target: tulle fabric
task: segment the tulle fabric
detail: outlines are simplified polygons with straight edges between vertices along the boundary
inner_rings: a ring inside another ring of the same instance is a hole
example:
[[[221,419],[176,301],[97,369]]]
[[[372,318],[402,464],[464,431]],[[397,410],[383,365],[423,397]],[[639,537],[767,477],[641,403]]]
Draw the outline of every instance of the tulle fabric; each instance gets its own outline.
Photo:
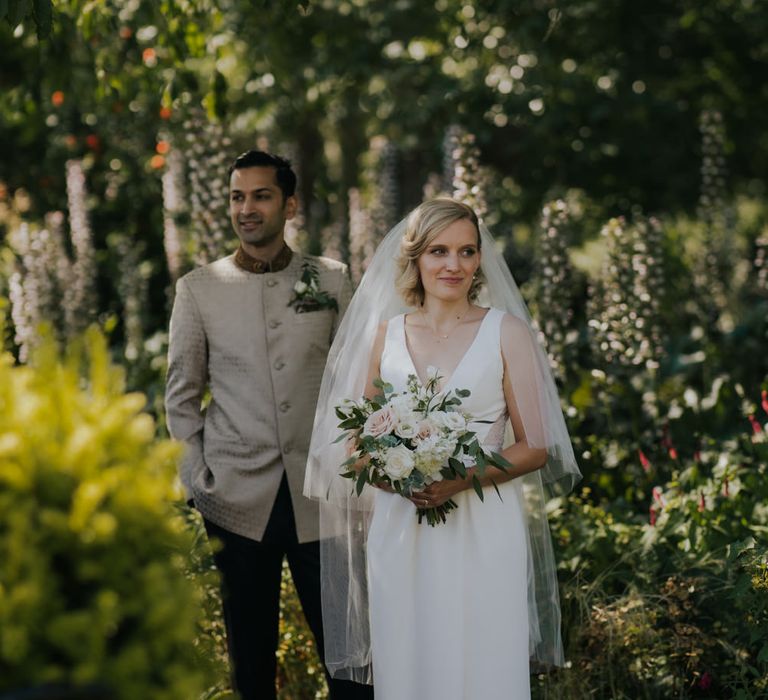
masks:
[[[367,487],[359,498],[355,495],[350,481],[337,476],[346,455],[343,443],[333,443],[339,433],[334,407],[346,400],[363,396],[374,339],[380,323],[409,310],[395,290],[396,260],[407,225],[407,217],[390,231],[379,246],[349,306],[331,347],[321,386],[309,452],[304,494],[320,502],[321,578],[326,664],[332,676],[372,684],[365,548],[373,503],[373,489]],[[477,303],[503,310],[521,321],[514,324],[513,362],[509,362],[507,369],[529,446],[547,449],[547,461],[542,470],[520,477],[526,509],[529,574],[528,587],[530,656],[535,668],[564,665],[560,626],[560,611],[555,562],[546,514],[547,494],[566,494],[581,477],[578,469],[546,355],[537,341],[525,303],[490,232],[481,224],[481,266],[486,282]]]

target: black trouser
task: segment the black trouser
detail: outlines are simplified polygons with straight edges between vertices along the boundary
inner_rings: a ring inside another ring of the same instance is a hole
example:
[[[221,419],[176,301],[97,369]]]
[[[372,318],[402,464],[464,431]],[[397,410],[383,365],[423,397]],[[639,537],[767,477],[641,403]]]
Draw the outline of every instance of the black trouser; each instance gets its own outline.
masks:
[[[282,564],[286,555],[298,595],[322,661],[324,649],[320,591],[320,559],[318,542],[298,544],[290,492],[284,475],[264,536],[260,542],[230,532],[206,520],[205,524],[209,537],[220,540],[221,546],[214,556],[223,584],[222,596],[230,662],[233,670],[233,684],[243,700],[272,700],[276,698],[275,679],[279,628],[279,604]],[[331,700],[364,700],[373,698],[372,687],[347,681],[330,679],[326,670]]]

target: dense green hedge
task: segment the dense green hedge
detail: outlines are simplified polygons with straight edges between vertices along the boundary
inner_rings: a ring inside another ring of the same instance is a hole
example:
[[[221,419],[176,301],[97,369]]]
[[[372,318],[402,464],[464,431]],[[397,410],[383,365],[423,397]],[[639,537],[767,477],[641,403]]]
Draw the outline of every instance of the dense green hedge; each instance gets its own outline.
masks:
[[[0,359],[0,647],[0,693],[48,684],[105,687],[107,696],[119,700],[188,700],[199,696],[215,679],[207,635],[199,638],[202,591],[197,579],[186,574],[193,535],[173,505],[178,495],[173,484],[179,446],[155,438],[155,423],[143,410],[146,398],[138,393],[125,394],[122,373],[110,365],[105,339],[92,331],[60,360],[53,341],[43,342],[29,366],[14,366],[9,355]]]

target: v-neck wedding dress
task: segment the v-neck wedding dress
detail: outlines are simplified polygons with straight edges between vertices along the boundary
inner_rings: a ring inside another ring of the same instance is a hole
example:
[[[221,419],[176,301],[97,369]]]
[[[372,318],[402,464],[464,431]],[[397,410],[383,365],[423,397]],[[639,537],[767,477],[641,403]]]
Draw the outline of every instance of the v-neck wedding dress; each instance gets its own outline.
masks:
[[[485,489],[483,502],[471,488],[452,497],[459,507],[448,514],[446,523],[433,527],[418,523],[414,504],[399,495],[377,490],[367,544],[367,557],[373,672],[376,700],[517,700],[530,698],[526,526],[519,483],[513,480],[500,484],[501,501],[492,486]],[[468,389],[472,393],[462,401],[462,407],[481,423],[470,424],[487,450],[499,450],[503,438],[500,418],[506,414],[500,337],[503,312],[492,308],[483,319],[475,337],[443,389]],[[417,374],[406,344],[403,314],[389,320],[381,362],[381,377],[398,391],[405,391],[408,375]]]

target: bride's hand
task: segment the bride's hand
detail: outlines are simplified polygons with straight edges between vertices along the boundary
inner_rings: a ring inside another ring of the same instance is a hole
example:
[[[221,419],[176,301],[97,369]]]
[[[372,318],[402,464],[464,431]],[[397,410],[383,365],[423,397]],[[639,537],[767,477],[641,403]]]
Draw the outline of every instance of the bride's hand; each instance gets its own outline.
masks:
[[[441,506],[455,495],[468,487],[469,482],[464,479],[446,479],[427,486],[423,491],[413,493],[410,499],[418,508],[432,508]]]
[[[346,438],[345,449],[347,457],[351,457],[361,453],[358,452],[358,444],[357,435]],[[350,470],[357,472],[359,474],[365,466],[369,463],[371,458],[370,454],[366,454],[359,457],[354,463],[349,466]]]

